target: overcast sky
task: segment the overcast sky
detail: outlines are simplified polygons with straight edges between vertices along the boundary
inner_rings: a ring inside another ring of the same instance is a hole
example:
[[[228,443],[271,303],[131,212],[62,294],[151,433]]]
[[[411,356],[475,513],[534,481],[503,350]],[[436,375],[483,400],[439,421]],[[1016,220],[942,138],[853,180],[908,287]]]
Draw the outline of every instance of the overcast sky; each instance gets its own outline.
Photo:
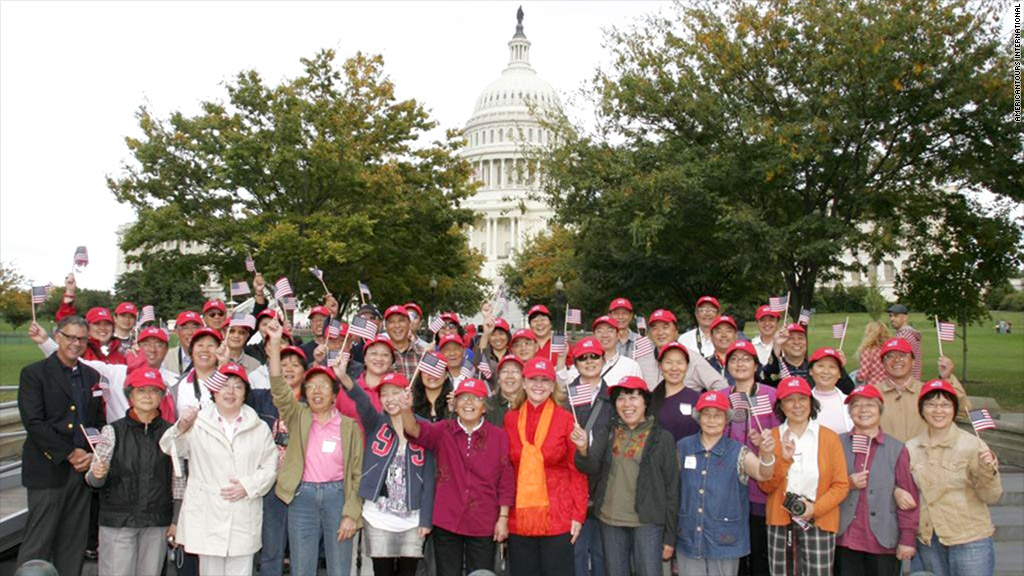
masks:
[[[630,23],[645,14],[671,9],[663,2],[379,2],[368,3],[290,2],[18,2],[0,1],[0,260],[13,265],[33,283],[62,283],[77,245],[88,246],[91,263],[78,279],[81,287],[108,289],[114,284],[116,227],[133,220],[133,210],[116,202],[104,183],[106,174],[116,175],[128,157],[123,137],[138,134],[134,114],[143,102],[162,119],[172,110],[195,113],[201,100],[224,98],[224,82],[243,69],[256,69],[272,84],[301,73],[300,57],[309,57],[322,48],[334,48],[342,58],[359,51],[384,54],[386,71],[395,83],[398,97],[422,101],[444,128],[465,126],[480,91],[498,76],[508,61],[507,42],[515,32],[515,10],[522,3],[533,68],[562,94],[563,103],[607,58],[601,29]]]

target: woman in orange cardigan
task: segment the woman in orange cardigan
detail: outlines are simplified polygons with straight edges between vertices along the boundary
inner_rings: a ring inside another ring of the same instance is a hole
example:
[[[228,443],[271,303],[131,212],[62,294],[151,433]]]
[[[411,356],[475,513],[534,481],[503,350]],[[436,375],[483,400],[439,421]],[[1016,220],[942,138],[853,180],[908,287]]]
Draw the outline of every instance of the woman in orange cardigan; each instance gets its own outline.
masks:
[[[849,488],[845,456],[838,436],[815,420],[821,405],[813,398],[809,384],[802,377],[787,377],[778,384],[775,412],[782,425],[772,431],[775,442],[774,454],[777,461],[771,480],[759,482],[759,486],[768,496],[766,507],[770,568],[773,576],[828,576],[832,575],[836,535],[838,531],[840,515],[839,506],[848,494]]]

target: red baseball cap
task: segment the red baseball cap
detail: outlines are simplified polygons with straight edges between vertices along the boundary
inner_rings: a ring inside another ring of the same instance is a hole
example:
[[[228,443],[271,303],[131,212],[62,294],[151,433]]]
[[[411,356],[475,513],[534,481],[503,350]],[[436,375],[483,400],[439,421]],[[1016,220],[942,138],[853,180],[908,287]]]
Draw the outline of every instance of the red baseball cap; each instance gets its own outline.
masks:
[[[137,338],[137,342],[141,342],[148,338],[156,338],[165,343],[169,343],[169,337],[166,331],[161,328],[151,326],[143,329],[139,334]]]
[[[241,364],[231,362],[223,365],[218,368],[218,372],[225,375],[233,375],[238,377],[247,384],[249,384],[249,380],[247,372]]]
[[[451,343],[455,343],[464,348],[466,347],[462,337],[457,334],[447,334],[440,339],[438,345],[438,349],[442,349],[446,345]]]
[[[454,390],[454,396],[457,397],[462,394],[465,393],[471,394],[480,398],[486,398],[489,396],[487,386],[482,380],[468,378],[457,384]]]
[[[896,337],[888,340],[882,346],[880,357],[883,358],[890,352],[897,351],[912,355],[913,357],[914,353],[913,348],[909,341],[900,337]]]
[[[275,319],[277,315],[276,314],[275,310],[267,308],[259,312],[256,316],[257,322],[262,318],[266,317],[271,319]]]
[[[311,319],[315,315],[319,314],[329,318],[332,316],[330,309],[323,305],[319,305],[312,307],[308,315]]]
[[[546,306],[538,304],[531,307],[528,312],[528,320],[532,319],[533,315],[542,314],[551,317],[549,310]]]
[[[726,412],[731,408],[728,391],[706,391],[699,398],[695,408],[698,411],[708,408],[716,408]]]
[[[441,320],[446,323],[450,322],[461,326],[461,323],[457,315],[453,312],[447,312],[440,315]]]
[[[727,324],[731,326],[734,330],[738,330],[737,325],[734,319],[730,316],[724,315],[720,315],[715,318],[712,322],[710,326],[710,330],[712,331],[718,326],[722,324]]]
[[[193,346],[199,339],[205,336],[209,336],[215,338],[218,344],[222,342],[223,338],[221,331],[206,327],[201,327],[194,332],[191,341],[190,339],[189,349],[190,353]]]
[[[136,369],[128,374],[124,384],[127,388],[133,388],[154,387],[162,391],[166,391],[166,386],[163,380],[161,373],[158,369],[148,368],[143,369]]]
[[[380,386],[387,385],[393,385],[402,388],[408,388],[409,382],[407,378],[403,374],[395,372],[389,372],[382,377],[380,381]]]
[[[225,304],[222,300],[216,299],[206,301],[203,307],[203,314],[205,314],[211,310],[219,310],[222,312],[226,313],[227,309]]]
[[[101,307],[93,307],[86,313],[85,320],[90,324],[94,324],[100,322],[113,322],[113,320],[109,309]]]
[[[658,354],[658,360],[660,361],[668,351],[673,350],[678,350],[682,352],[687,360],[688,362],[690,357],[688,350],[684,345],[677,341],[671,341],[661,348]]]
[[[121,303],[115,308],[114,315],[129,314],[134,316],[138,316],[138,309],[135,304],[131,302],[126,301]]]
[[[643,378],[635,376],[625,376],[616,383],[609,387],[610,389],[619,388],[635,390],[649,391],[646,381]]]
[[[524,338],[536,342],[537,340],[536,336],[531,329],[521,329],[514,332],[510,341],[510,345],[516,341],[516,340]]]
[[[411,310],[416,312],[417,315],[422,318],[423,317],[423,313],[422,309],[419,305],[414,302],[409,302],[403,305],[407,311]]]
[[[606,315],[602,315],[594,320],[592,324],[592,330],[596,330],[596,327],[601,324],[606,324],[617,330],[619,326],[616,320],[610,316]]]
[[[572,354],[574,358],[578,358],[584,354],[594,353],[602,357],[605,355],[604,351],[598,340],[593,337],[586,337],[576,343],[572,350]]]
[[[880,391],[875,386],[869,385],[861,385],[863,386],[858,386],[851,391],[844,402],[846,404],[850,404],[855,397],[874,398],[884,403],[884,398]]]
[[[663,309],[658,309],[651,314],[648,320],[648,325],[651,326],[656,322],[664,322],[673,324],[677,324],[677,318],[671,311]]]
[[[408,319],[409,315],[407,309],[402,305],[392,305],[385,310],[383,317],[385,320],[391,315],[398,314],[403,316]]]
[[[544,357],[534,357],[527,362],[524,368],[524,372],[523,376],[527,379],[541,377],[554,381],[555,379],[555,370],[554,366],[548,358]]]
[[[280,353],[281,358],[289,354],[298,356],[301,360],[304,365],[307,361],[307,357],[305,353],[300,347],[290,345],[281,348]]]
[[[716,309],[721,309],[721,306],[718,300],[712,296],[707,295],[699,297],[695,305],[695,309],[706,303],[712,304]]]
[[[498,318],[494,320],[494,329],[499,329],[504,330],[507,334],[511,335],[511,328],[508,322],[503,318]]]
[[[835,348],[829,347],[825,347],[816,349],[810,358],[809,365],[812,365],[819,360],[826,357],[829,357],[835,360],[840,367],[844,366],[844,362],[839,353]]]
[[[777,387],[777,400],[781,400],[786,397],[793,394],[801,394],[810,397],[812,396],[811,388],[805,379],[799,376],[790,376],[780,381]]]
[[[523,361],[515,355],[511,354],[505,354],[499,362],[498,365],[498,371],[500,372],[503,367],[506,363],[511,362],[519,365],[521,369],[525,366]]]
[[[952,397],[957,398],[958,396],[956,391],[952,384],[948,381],[940,379],[934,379],[923,385],[918,398],[919,403],[924,397],[928,393],[938,390],[944,391],[951,395]]]
[[[613,311],[620,308],[624,308],[633,313],[633,306],[629,300],[625,298],[615,298],[610,304],[609,307],[609,312]]]
[[[798,323],[791,323],[786,326],[786,330],[789,332],[795,332],[802,333],[806,335],[807,331],[805,325]]]
[[[378,344],[382,344],[386,345],[393,356],[395,352],[393,344],[389,338],[382,334],[381,335],[377,335],[374,339],[367,341],[364,347],[364,351],[369,350],[369,348],[373,346]]]
[[[195,323],[199,325],[204,325],[203,320],[199,314],[190,310],[179,313],[176,319],[175,326],[183,326],[188,323]]]
[[[745,352],[754,358],[755,362],[759,361],[758,353],[754,345],[750,341],[738,340],[729,346],[725,354],[725,359],[727,364],[730,357],[734,352],[739,351]]]
[[[338,379],[333,369],[323,366],[316,365],[312,367],[304,373],[303,382],[308,381],[313,376],[317,374],[323,374],[329,377],[332,382],[337,382]]]
[[[777,319],[780,318],[780,313],[773,311],[769,305],[761,305],[757,310],[755,314],[755,320],[759,320],[764,317],[769,316],[773,317]]]

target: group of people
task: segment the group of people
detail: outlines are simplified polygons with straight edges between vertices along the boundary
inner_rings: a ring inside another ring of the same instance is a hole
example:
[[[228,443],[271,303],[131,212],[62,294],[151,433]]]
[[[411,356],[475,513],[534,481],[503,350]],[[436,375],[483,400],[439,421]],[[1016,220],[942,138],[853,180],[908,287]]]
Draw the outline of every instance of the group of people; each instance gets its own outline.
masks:
[[[631,301],[617,297],[591,325],[592,334],[570,343],[555,336],[550,311],[541,304],[527,310],[528,325],[517,329],[485,310],[483,326],[467,327],[456,313],[443,313],[421,339],[423,312],[416,303],[358,308],[359,323],[342,322],[333,297],[310,310],[311,340],[301,343],[264,295],[264,280],[257,274],[253,314],[231,314],[220,299],[176,316],[177,347],[161,327],[135,325],[138,309],[130,302],[77,314],[74,277],[69,277],[52,337],[36,322],[28,331],[46,358],[22,370],[18,401],[26,433],[22,478],[28,490],[28,524],[17,562],[50,559],[62,574],[79,574],[91,524],[97,525],[99,572],[105,575],[160,575],[171,547],[179,574],[282,574],[287,553],[291,574],[314,575],[323,560],[329,575],[352,574],[357,556],[370,557],[375,575],[505,573],[514,576],[808,575],[897,575],[904,559],[936,575],[993,574],[993,526],[988,509],[1002,494],[997,458],[981,439],[955,425],[970,407],[949,357],[938,358],[939,379],[921,382],[922,343],[903,306],[890,307],[891,327],[872,322],[858,351],[861,369],[848,375],[842,349],[809,346],[805,324],[783,322],[769,305],[757,310],[758,334],[748,338],[712,295],[695,303],[696,327],[680,334],[678,318],[669,309],[653,311],[638,334]],[[91,494],[99,501],[90,520]]]

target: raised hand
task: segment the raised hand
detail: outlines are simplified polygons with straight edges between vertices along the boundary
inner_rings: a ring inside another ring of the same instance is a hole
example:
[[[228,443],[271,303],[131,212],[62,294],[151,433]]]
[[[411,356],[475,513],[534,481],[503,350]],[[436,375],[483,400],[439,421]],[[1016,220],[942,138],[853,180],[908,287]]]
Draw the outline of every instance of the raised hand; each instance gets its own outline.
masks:
[[[65,297],[73,298],[75,295],[77,286],[75,277],[73,273],[69,273],[65,279]]]
[[[230,359],[229,355],[230,353],[226,341],[222,341],[218,347],[215,353],[218,361],[218,365],[223,365],[229,363]]]
[[[319,344],[314,350],[313,354],[314,364],[320,364],[324,361],[327,356],[328,352],[328,348],[326,344]]]
[[[269,340],[279,344],[283,337],[283,328],[277,319],[271,319],[265,326],[266,333]]]
[[[759,454],[773,454],[775,447],[775,440],[770,430],[766,430],[761,433],[761,442],[759,448]]]
[[[586,455],[589,444],[589,438],[587,432],[576,422],[570,435],[570,439],[580,452],[581,454]]]
[[[340,309],[339,302],[334,296],[330,294],[326,294],[324,297],[324,304],[330,311],[333,317],[337,317]]]
[[[257,273],[254,275],[253,284],[254,294],[263,295],[266,286],[266,282],[261,273]]]
[[[953,373],[955,366],[954,360],[946,356],[941,356],[938,360],[938,370],[940,378],[945,380],[949,380]]]
[[[36,322],[32,322],[29,327],[28,334],[32,341],[40,345],[45,343],[48,337],[47,331]]]
[[[789,336],[789,332],[784,327],[780,327],[776,333],[773,340],[773,349],[776,356],[780,356],[782,348],[786,341],[788,341]]]
[[[176,425],[181,433],[185,433],[188,432],[195,422],[199,412],[199,407],[195,405],[191,405],[186,407],[185,407],[180,416]]]
[[[782,440],[782,454],[784,459],[788,461],[792,461],[794,456],[796,447],[795,440],[791,432],[787,430],[783,439]]]

